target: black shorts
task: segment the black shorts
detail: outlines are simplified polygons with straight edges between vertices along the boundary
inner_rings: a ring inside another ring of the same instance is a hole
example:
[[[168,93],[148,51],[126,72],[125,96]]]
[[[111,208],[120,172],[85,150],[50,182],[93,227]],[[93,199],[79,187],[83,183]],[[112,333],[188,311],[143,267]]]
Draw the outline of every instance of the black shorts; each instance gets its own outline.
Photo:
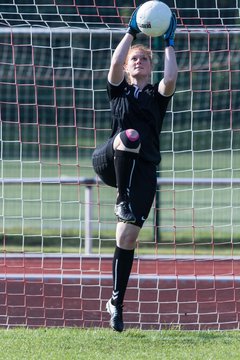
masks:
[[[156,169],[156,165],[138,158],[134,171],[130,193],[130,199],[132,210],[136,218],[135,225],[142,227],[144,222],[147,218],[151,209],[156,191],[157,178]],[[93,166],[96,173],[105,184],[113,187],[117,187],[114,165],[114,157],[113,142],[114,138],[111,138],[105,143],[94,150],[92,158]]]

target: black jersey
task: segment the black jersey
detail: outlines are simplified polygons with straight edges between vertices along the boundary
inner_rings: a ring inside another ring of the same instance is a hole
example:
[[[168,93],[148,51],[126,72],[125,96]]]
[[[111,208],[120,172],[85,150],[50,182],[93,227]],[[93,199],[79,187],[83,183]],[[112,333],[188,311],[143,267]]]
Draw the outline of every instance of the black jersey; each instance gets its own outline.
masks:
[[[117,133],[130,128],[137,130],[140,135],[141,146],[140,153],[140,158],[158,165],[161,159],[160,152],[159,137],[162,127],[163,119],[167,109],[171,96],[167,97],[161,95],[158,91],[158,84],[153,85],[149,84],[141,90],[135,85],[131,85],[124,79],[121,84],[117,86],[107,83],[107,90],[110,101],[112,117],[112,129],[111,138]]]

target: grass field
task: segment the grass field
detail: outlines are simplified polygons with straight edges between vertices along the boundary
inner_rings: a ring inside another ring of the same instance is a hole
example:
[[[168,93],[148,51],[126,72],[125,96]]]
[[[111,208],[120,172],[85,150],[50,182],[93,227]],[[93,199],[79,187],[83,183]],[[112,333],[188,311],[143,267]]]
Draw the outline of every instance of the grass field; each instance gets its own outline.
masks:
[[[45,329],[22,329],[0,330],[0,360],[77,360],[81,359],[86,360],[161,360],[236,360],[240,359],[240,350],[239,346],[240,336],[240,332],[236,331],[230,332],[213,332],[209,331],[193,332],[174,330],[165,330],[160,332],[152,331],[128,330],[120,334],[108,329],[94,329],[49,328]]]

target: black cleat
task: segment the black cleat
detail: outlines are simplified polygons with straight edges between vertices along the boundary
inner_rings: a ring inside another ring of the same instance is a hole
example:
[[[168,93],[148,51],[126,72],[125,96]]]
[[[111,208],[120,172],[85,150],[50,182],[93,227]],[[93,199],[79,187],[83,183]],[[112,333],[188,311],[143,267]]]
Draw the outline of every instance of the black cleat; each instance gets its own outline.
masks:
[[[107,302],[106,307],[107,312],[111,315],[110,324],[111,328],[116,331],[121,332],[123,331],[124,327],[123,321],[122,314],[123,305],[118,305],[116,306],[112,305],[111,300],[111,299]]]
[[[133,213],[129,201],[123,201],[115,205],[115,207],[114,211],[116,215],[121,220],[124,222],[129,223],[134,223],[136,220],[136,218]]]

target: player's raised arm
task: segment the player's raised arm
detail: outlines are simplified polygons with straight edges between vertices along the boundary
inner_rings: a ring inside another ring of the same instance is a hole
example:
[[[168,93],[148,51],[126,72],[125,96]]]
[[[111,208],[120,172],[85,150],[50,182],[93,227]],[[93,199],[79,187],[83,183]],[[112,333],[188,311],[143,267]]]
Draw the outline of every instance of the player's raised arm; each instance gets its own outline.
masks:
[[[159,91],[162,95],[167,96],[169,96],[173,94],[175,90],[177,77],[178,73],[178,69],[176,59],[174,47],[174,40],[176,27],[177,25],[176,18],[175,14],[173,14],[171,20],[170,25],[167,31],[164,35],[165,44],[166,44],[165,50],[164,71],[164,76],[162,80],[160,81],[159,86]]]
[[[133,40],[136,38],[136,34],[140,32],[140,31],[137,25],[136,18],[137,12],[139,8],[140,7],[136,8],[131,17],[127,30],[127,32],[116,48],[113,54],[108,75],[108,80],[111,84],[115,85],[119,85],[122,81],[124,77],[124,66],[125,62],[128,52]]]

